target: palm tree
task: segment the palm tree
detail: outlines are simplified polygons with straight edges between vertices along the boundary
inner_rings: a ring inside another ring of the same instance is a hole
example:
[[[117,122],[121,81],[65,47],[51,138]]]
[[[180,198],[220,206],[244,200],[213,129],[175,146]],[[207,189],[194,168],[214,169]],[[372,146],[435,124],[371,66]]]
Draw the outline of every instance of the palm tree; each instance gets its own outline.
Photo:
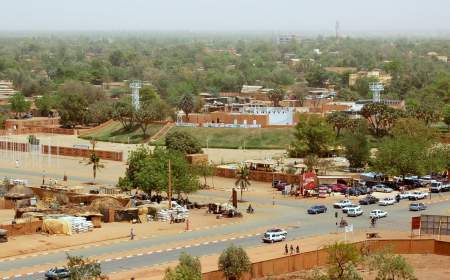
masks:
[[[235,186],[239,186],[241,195],[241,199],[240,199],[242,202],[243,191],[244,189],[247,190],[248,186],[252,185],[251,184],[249,178],[249,171],[248,167],[244,164],[244,165],[239,166],[237,173],[237,179],[235,183]]]
[[[178,107],[185,113],[186,117],[186,121],[190,120],[189,119],[189,114],[193,111],[195,106],[193,98],[194,97],[190,94],[185,94],[181,99],[179,102]]]
[[[92,148],[91,152],[88,158],[87,157],[86,165],[92,165],[93,174],[94,182],[95,184],[96,178],[97,170],[106,167],[100,161],[100,157],[97,155],[96,154],[95,150],[96,142],[95,140],[91,140]]]

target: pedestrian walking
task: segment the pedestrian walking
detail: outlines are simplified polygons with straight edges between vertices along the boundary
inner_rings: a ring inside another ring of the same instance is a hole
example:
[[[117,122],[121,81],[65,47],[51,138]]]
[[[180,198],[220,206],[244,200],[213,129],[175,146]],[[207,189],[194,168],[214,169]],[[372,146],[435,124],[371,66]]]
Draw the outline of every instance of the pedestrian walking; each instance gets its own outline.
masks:
[[[300,253],[300,249],[298,244],[296,247],[296,253],[299,254]]]
[[[171,225],[174,221],[174,218],[172,212],[170,215],[170,223]]]
[[[292,255],[294,253],[294,249],[293,245],[290,245],[290,254]]]
[[[133,228],[131,228],[130,233],[130,240],[134,240],[135,235],[134,232]]]
[[[288,249],[288,245],[286,243],[285,248],[285,254],[286,256],[289,252]]]

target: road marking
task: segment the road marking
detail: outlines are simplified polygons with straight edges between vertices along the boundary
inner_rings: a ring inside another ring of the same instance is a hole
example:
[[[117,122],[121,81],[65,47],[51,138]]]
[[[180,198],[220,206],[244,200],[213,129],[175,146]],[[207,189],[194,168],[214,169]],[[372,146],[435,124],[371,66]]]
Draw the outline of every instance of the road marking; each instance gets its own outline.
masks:
[[[123,258],[121,257],[116,257],[115,260],[121,260]]]
[[[176,247],[175,250],[179,250],[183,248],[181,247]]]
[[[110,259],[105,259],[104,262],[110,262],[112,260]]]
[[[142,256],[143,254],[144,253],[141,253],[137,254],[137,256]]]
[[[161,253],[162,251],[163,250],[160,250],[156,251],[156,253]]]
[[[169,248],[164,251],[168,252],[174,250],[171,248]]]
[[[146,253],[148,255],[153,254],[153,252],[151,251]]]
[[[128,255],[128,256],[125,257],[127,258],[132,258],[133,256],[132,255]]]
[[[235,240],[236,238],[235,237],[231,237],[230,240]]]
[[[34,273],[35,272],[31,272],[27,273],[27,275],[33,275]]]
[[[211,242],[213,243],[218,243],[219,241],[218,240],[214,240],[214,241]]]
[[[225,242],[229,240],[226,238],[224,239],[222,239],[221,242]]]
[[[201,244],[206,245],[207,245],[211,242],[204,242]]]
[[[197,243],[193,245],[196,247],[202,245],[199,243]]]
[[[185,245],[184,248],[190,248],[192,246],[190,245]]]
[[[14,275],[15,278],[18,278],[23,276],[20,274]]]

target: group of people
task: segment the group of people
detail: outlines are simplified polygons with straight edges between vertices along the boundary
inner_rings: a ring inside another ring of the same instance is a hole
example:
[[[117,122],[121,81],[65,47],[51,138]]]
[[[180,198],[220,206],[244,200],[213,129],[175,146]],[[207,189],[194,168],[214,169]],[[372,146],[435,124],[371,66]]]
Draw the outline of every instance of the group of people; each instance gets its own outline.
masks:
[[[291,244],[289,248],[287,244],[285,246],[285,255],[289,255],[287,254],[293,255],[294,253],[294,246]],[[298,254],[300,253],[300,248],[298,244],[295,249],[295,253]]]

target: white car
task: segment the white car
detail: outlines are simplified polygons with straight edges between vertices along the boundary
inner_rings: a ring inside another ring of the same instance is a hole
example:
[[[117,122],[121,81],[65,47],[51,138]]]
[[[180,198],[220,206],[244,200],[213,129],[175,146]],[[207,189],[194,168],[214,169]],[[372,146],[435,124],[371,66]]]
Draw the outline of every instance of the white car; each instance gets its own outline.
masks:
[[[426,192],[422,192],[417,191],[413,192],[409,197],[409,200],[416,200],[425,199],[428,195],[428,193]]]
[[[379,192],[387,193],[391,193],[393,190],[393,189],[386,186],[382,184],[378,184],[380,185],[376,185],[372,187],[373,190]]]
[[[349,206],[353,204],[350,200],[341,200],[341,201],[334,203],[333,206],[335,208],[343,208]]]
[[[387,217],[387,214],[389,214],[385,211],[377,209],[373,210],[372,210],[369,215],[370,218],[380,218]]]
[[[264,243],[265,242],[272,243],[281,241],[285,240],[287,236],[287,232],[285,230],[281,229],[271,229],[267,230],[262,239]]]
[[[402,192],[404,193],[399,193],[400,198],[401,200],[404,199],[409,199],[409,198],[412,194],[412,192]]]
[[[394,198],[386,197],[388,198],[384,198],[380,200],[378,204],[381,206],[384,206],[393,205],[397,202],[396,201]]]
[[[361,207],[359,206],[354,207],[348,208],[347,212],[347,216],[350,217],[355,217],[359,216],[363,214],[363,211]]]

